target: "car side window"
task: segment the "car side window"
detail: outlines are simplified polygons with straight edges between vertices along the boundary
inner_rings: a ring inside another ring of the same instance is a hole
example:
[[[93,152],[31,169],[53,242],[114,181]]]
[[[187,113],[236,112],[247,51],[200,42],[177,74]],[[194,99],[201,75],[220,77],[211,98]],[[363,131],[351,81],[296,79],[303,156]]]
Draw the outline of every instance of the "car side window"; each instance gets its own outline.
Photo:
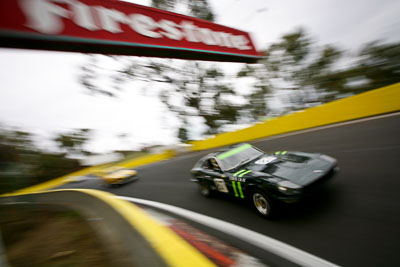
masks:
[[[212,158],[208,160],[209,162],[210,168],[215,171],[220,172],[221,172],[221,170],[218,163],[217,162],[214,158]]]
[[[205,160],[203,164],[202,163],[202,168],[211,170],[219,172],[221,172],[221,170],[218,164],[215,159],[212,158],[210,159]]]
[[[204,161],[202,165],[202,168],[209,169],[211,169],[211,164],[209,159],[208,159]]]

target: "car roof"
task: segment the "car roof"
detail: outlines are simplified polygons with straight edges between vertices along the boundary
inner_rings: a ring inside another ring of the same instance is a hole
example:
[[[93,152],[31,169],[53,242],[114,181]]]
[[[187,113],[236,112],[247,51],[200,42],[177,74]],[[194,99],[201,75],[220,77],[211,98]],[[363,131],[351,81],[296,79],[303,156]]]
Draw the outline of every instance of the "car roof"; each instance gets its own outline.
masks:
[[[231,146],[225,149],[220,150],[215,152],[212,152],[208,154],[201,158],[201,161],[206,160],[211,158],[215,158],[217,161],[218,162],[220,161],[218,157],[219,156],[230,151],[232,151],[240,147],[246,146],[251,147],[249,146],[253,147],[253,146],[247,143],[240,143]]]
[[[254,147],[253,146],[247,143],[239,143],[241,144],[234,145],[230,147],[227,149],[217,152],[216,155],[218,159],[221,159],[221,157],[229,156],[232,153],[240,152],[240,151],[242,148],[245,149],[252,147]]]

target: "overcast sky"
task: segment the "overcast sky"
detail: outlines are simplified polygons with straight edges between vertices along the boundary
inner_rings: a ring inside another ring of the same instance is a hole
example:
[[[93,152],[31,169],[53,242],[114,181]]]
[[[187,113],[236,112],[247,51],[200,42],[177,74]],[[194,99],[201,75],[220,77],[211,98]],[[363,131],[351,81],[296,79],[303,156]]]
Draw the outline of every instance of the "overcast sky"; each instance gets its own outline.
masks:
[[[92,151],[103,152],[115,149],[136,149],[149,144],[171,144],[177,141],[175,137],[177,125],[177,121],[167,115],[167,111],[154,97],[142,95],[137,89],[140,85],[132,85],[116,99],[88,96],[78,82],[79,66],[87,60],[84,55],[73,53],[30,51],[11,49],[0,49],[0,123],[17,126],[48,138],[57,132],[75,128],[91,128],[96,130],[93,142],[88,146]],[[396,0],[274,0],[209,0],[217,16],[217,23],[250,32],[258,49],[262,49],[285,34],[302,25],[321,44],[334,44],[347,49],[355,50],[367,42],[378,39],[389,41],[400,41],[400,1]],[[131,1],[145,6],[150,1]],[[129,135],[119,140],[116,136],[123,133]],[[52,144],[43,142],[42,144],[50,146]]]

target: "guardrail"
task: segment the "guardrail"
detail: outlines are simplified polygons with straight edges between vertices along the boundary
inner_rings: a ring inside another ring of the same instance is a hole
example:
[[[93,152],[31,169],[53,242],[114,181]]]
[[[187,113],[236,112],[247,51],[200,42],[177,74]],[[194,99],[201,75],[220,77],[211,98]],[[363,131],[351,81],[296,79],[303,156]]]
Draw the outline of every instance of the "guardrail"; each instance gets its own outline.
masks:
[[[172,150],[167,150],[162,153],[156,154],[147,155],[145,156],[129,160],[124,161],[117,164],[115,165],[121,167],[128,168],[132,168],[140,166],[146,165],[164,160],[166,160],[171,158],[175,156],[175,152]]]
[[[209,149],[271,136],[336,123],[367,117],[396,111],[400,110],[400,83],[384,87],[332,102],[280,117],[237,131],[219,134],[212,138],[204,140],[191,142],[193,151]]]

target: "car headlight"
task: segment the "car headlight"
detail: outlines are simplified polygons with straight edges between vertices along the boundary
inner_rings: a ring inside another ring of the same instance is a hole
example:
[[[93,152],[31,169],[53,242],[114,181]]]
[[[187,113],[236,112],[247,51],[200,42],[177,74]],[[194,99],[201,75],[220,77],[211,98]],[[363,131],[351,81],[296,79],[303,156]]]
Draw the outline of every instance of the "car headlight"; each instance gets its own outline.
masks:
[[[300,192],[301,186],[298,185],[289,181],[285,181],[287,180],[278,182],[278,190],[283,193],[286,194],[295,194]]]

